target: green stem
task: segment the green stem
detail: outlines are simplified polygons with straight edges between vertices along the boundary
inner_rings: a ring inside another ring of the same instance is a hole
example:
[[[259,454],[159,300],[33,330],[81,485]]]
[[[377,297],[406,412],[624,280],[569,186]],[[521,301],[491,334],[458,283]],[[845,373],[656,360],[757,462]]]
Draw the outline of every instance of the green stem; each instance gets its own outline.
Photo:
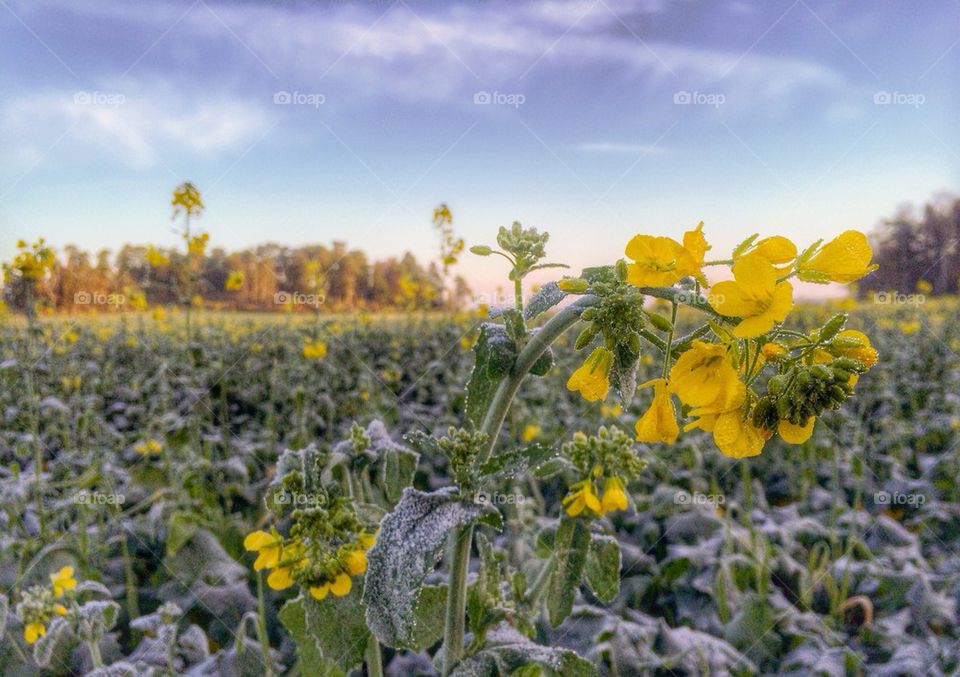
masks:
[[[671,319],[671,328],[669,332],[664,350],[664,361],[661,379],[666,379],[667,377],[670,364],[671,350],[675,332],[675,326],[678,309],[678,304],[674,301],[672,302]]]
[[[556,566],[555,556],[551,555],[544,564],[544,565],[530,589],[527,595],[527,601],[532,608],[536,608],[540,600],[548,585],[549,581]]]
[[[382,658],[380,646],[374,635],[370,635],[365,652],[365,660],[367,677],[383,677],[383,673]]]
[[[486,462],[495,446],[511,403],[525,377],[536,362],[555,340],[578,321],[583,310],[600,302],[597,297],[588,294],[555,315],[528,341],[519,354],[510,376],[501,381],[496,390],[482,422],[481,431],[487,434],[487,442],[478,457],[478,463]],[[444,634],[442,675],[447,676],[462,656],[466,606],[467,580],[473,532],[473,525],[468,525],[455,531],[451,536],[449,548],[449,581]]]
[[[269,676],[274,674],[270,653],[269,637],[267,631],[265,597],[264,592],[262,571],[257,571],[257,578],[258,609],[257,620],[257,629],[258,639],[263,657],[264,661],[265,673]],[[241,631],[245,634],[245,630],[241,627]]]
[[[515,307],[518,312],[522,313],[523,309],[522,281],[523,279],[519,278],[515,280]]]

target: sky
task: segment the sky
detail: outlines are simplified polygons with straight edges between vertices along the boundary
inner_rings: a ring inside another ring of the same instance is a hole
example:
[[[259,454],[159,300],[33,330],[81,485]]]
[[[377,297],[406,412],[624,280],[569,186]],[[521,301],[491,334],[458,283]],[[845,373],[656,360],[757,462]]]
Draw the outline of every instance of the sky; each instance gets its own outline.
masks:
[[[17,239],[43,235],[58,248],[70,243],[92,250],[129,243],[174,246],[180,242],[170,219],[169,196],[174,185],[189,179],[202,190],[207,209],[199,223],[215,245],[231,250],[269,241],[293,245],[343,240],[379,259],[411,251],[423,260],[436,257],[437,242],[429,221],[434,206],[445,200],[469,245],[493,242],[497,227],[516,221],[550,232],[549,257],[577,268],[616,261],[632,234],[677,236],[701,220],[715,253],[723,253],[752,232],[787,235],[802,245],[850,228],[868,231],[905,201],[920,203],[940,191],[958,192],[960,169],[957,82],[960,63],[960,0],[841,2],[830,0],[565,0],[436,2],[334,2],[231,0],[0,0],[0,259],[12,257]],[[458,268],[480,293],[493,294],[504,272],[494,260],[467,256]]]

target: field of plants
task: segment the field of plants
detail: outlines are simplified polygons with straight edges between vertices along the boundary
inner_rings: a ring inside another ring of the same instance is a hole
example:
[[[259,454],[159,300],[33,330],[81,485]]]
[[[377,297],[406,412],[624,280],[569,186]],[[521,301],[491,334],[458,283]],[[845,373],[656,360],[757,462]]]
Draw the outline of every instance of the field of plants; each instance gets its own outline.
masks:
[[[3,674],[188,675],[569,675],[960,675],[960,551],[960,456],[960,306],[951,298],[888,297],[777,308],[785,278],[824,275],[845,283],[868,270],[864,261],[830,262],[831,243],[799,253],[776,238],[747,243],[731,258],[734,279],[701,289],[699,227],[668,253],[673,265],[692,251],[697,269],[643,267],[677,244],[664,237],[630,241],[625,262],[551,284],[509,309],[395,315],[202,313],[166,308],[91,317],[5,318],[0,333],[0,583],[0,663]],[[501,231],[500,243],[518,282],[543,256],[534,231]],[[753,311],[753,296],[769,280],[770,301]]]

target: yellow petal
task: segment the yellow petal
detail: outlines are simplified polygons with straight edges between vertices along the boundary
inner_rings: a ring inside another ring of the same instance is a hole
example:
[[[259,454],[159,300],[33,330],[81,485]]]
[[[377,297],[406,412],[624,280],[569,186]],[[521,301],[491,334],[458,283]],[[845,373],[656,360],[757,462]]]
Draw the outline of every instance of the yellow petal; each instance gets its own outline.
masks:
[[[291,569],[288,567],[282,567],[271,572],[267,579],[267,583],[270,588],[274,590],[283,590],[291,587],[294,583],[291,573]]]
[[[330,590],[330,583],[326,583],[321,586],[310,587],[309,590],[310,594],[317,600],[321,600],[325,599],[327,595]]]
[[[276,537],[265,531],[259,530],[251,533],[246,536],[243,543],[246,550],[256,552],[263,548],[276,543]]]
[[[340,573],[330,585],[330,589],[333,594],[340,597],[348,595],[352,588],[352,579],[345,573]]]
[[[801,267],[801,272],[809,271],[827,276],[831,281],[845,283],[856,281],[873,270],[877,266],[871,266],[872,250],[865,235],[857,231],[849,230],[842,233],[832,241],[823,246],[818,253]]]
[[[365,572],[367,567],[367,559],[364,552],[357,550],[353,550],[347,555],[345,564],[348,575],[356,575]]]
[[[779,236],[774,236],[758,241],[752,253],[756,253],[774,264],[781,264],[786,263],[796,258],[798,252],[795,244],[785,237]]]
[[[804,426],[796,425],[786,420],[780,420],[778,427],[778,432],[782,439],[788,443],[793,444],[801,444],[807,441],[810,437],[814,428],[816,417],[811,416]]]

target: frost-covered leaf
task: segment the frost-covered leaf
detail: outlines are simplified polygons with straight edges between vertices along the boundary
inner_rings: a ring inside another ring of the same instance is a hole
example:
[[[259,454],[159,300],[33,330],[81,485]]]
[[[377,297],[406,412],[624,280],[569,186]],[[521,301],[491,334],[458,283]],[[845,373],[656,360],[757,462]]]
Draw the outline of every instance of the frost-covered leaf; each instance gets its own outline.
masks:
[[[424,579],[438,561],[446,538],[458,528],[474,522],[487,511],[483,506],[461,500],[455,487],[448,487],[431,493],[408,488],[394,510],[384,518],[375,544],[367,554],[368,565],[363,596],[368,624],[381,643],[395,648],[414,645],[417,625],[415,611]]]
[[[301,674],[323,677],[344,677],[345,672],[333,662],[325,658],[316,635],[311,631],[303,596],[287,602],[278,614],[279,619],[290,634],[294,641]]]
[[[488,404],[499,382],[512,368],[517,356],[517,345],[508,335],[503,325],[488,322],[481,325],[478,337],[474,347],[475,363],[467,387],[466,418],[474,427],[479,428]]]
[[[70,623],[63,617],[54,617],[46,629],[46,633],[37,640],[33,647],[33,656],[36,663],[42,667],[50,667],[55,661],[60,664],[68,664],[66,658],[76,640],[70,630]]]
[[[561,302],[568,295],[561,290],[556,282],[550,282],[541,286],[539,290],[528,300],[524,312],[524,317],[529,320],[535,318]]]
[[[498,677],[502,675],[522,675],[535,673],[518,672],[534,665],[564,677],[593,677],[598,674],[595,665],[569,649],[538,645],[519,633],[508,625],[502,624],[489,632],[487,647],[458,664],[452,672],[450,677]]]
[[[557,528],[553,544],[554,569],[551,576],[547,599],[547,606],[551,625],[557,627],[571,613],[584,569],[591,537],[590,532],[580,519],[563,517]]]
[[[619,543],[616,539],[608,535],[592,534],[588,550],[584,573],[586,581],[598,599],[606,603],[610,602],[618,595],[620,584],[621,556]]]
[[[481,466],[480,473],[492,479],[500,479],[510,477],[517,477],[527,472],[536,470],[548,461],[556,457],[559,452],[558,447],[535,443],[527,446],[496,454]]]

